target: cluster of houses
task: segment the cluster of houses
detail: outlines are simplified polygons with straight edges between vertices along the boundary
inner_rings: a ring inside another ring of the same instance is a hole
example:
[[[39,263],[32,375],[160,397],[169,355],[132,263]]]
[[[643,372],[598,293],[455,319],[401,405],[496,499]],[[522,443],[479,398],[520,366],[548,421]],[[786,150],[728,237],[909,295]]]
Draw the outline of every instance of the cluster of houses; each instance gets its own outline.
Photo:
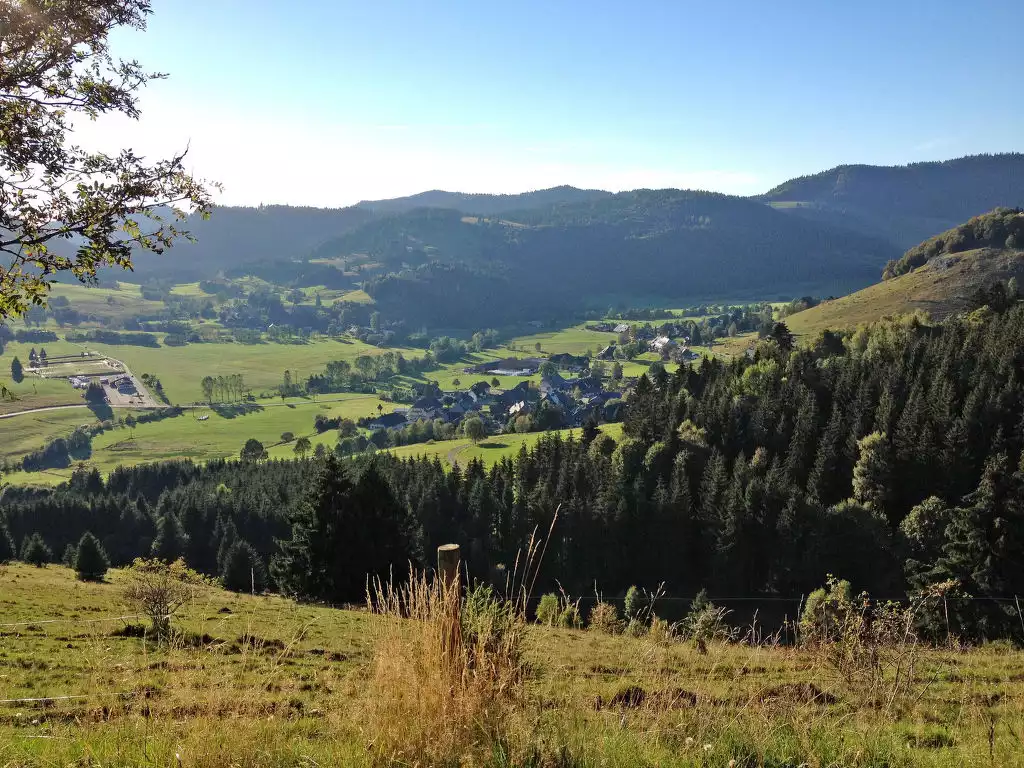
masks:
[[[567,380],[558,369],[544,376],[538,386],[536,382],[523,381],[508,389],[498,390],[485,381],[479,381],[463,391],[444,392],[420,397],[409,408],[401,408],[368,421],[365,425],[372,431],[387,429],[400,429],[413,422],[439,420],[457,424],[470,415],[478,415],[492,432],[501,432],[520,416],[535,414],[542,409],[557,408],[562,426],[580,426],[593,414],[604,420],[617,420],[621,404],[622,393],[604,391],[601,380],[585,371],[586,358],[558,354],[549,360],[563,371],[585,374]],[[467,373],[484,373],[504,376],[499,371],[514,370],[528,376],[538,371],[543,360],[510,360],[492,362],[466,370]]]

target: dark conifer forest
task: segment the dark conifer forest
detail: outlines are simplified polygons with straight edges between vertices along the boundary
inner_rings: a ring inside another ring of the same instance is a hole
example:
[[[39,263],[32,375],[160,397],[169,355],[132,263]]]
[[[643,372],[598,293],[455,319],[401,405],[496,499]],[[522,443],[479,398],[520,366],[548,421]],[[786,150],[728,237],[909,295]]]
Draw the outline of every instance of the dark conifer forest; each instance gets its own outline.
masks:
[[[194,569],[216,576],[246,569],[269,574],[268,587],[329,604],[362,601],[367,574],[403,573],[409,562],[429,566],[435,546],[452,540],[463,545],[470,577],[502,580],[535,528],[546,534],[557,512],[537,591],[560,584],[573,595],[622,595],[631,584],[653,590],[662,582],[669,598],[686,599],[706,588],[713,598],[738,598],[794,616],[800,600],[832,574],[881,599],[901,599],[926,590],[943,593],[953,631],[974,638],[1021,634],[1015,597],[1024,593],[1024,305],[998,312],[986,307],[936,326],[912,321],[882,323],[841,337],[827,332],[809,346],[793,349],[782,332],[760,343],[755,355],[726,363],[713,360],[640,379],[628,403],[623,436],[618,442],[591,426],[579,441],[548,438],[487,470],[478,462],[446,472],[438,462],[377,456],[260,462],[168,462],[115,470],[105,482],[97,472],[77,472],[70,484],[51,490],[9,488],[5,491],[0,538],[13,544],[40,534],[51,552],[61,552],[91,531],[115,567],[140,556],[183,557]],[[945,618],[923,616],[924,629],[946,633]]]

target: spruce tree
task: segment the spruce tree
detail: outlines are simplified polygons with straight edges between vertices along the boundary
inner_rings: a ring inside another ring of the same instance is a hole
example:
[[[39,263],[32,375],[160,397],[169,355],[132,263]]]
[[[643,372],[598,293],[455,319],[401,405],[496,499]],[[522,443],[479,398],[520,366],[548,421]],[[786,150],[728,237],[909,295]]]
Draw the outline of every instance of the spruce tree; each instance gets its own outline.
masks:
[[[280,542],[280,552],[272,565],[272,573],[282,591],[305,598],[335,603],[361,601],[364,597],[368,577],[387,577],[390,572],[401,572],[407,568],[413,553],[404,514],[374,463],[367,465],[353,482],[346,467],[333,455],[327,455],[312,486],[291,519],[291,539]]]
[[[11,376],[14,383],[21,383],[24,379],[23,367],[22,364],[17,356],[15,356],[12,361],[11,366]]]
[[[224,587],[229,590],[237,592],[262,591],[265,586],[265,567],[262,559],[252,546],[242,539],[236,538],[225,556],[221,577]]]
[[[21,552],[21,560],[26,563],[34,565],[41,568],[45,566],[47,562],[51,561],[53,556],[51,551],[39,533],[34,533],[30,536],[26,536],[23,542]]]
[[[151,549],[151,557],[167,562],[172,562],[185,555],[187,543],[187,537],[177,519],[172,513],[168,513],[158,519],[156,526],[157,530]]]
[[[8,562],[17,558],[17,552],[14,541],[5,523],[0,518],[0,564]]]
[[[109,567],[109,560],[99,540],[91,532],[86,532],[82,537],[78,545],[74,561],[74,566],[78,579],[84,581],[102,581]]]

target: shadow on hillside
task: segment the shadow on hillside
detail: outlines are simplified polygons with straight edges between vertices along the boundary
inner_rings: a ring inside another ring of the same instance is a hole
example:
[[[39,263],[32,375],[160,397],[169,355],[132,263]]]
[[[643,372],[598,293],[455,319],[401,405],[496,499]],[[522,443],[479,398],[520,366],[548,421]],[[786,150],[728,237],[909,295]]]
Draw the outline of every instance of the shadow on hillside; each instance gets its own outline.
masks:
[[[223,418],[229,419],[263,411],[263,406],[253,403],[243,403],[241,404],[215,404],[211,408],[215,413]]]

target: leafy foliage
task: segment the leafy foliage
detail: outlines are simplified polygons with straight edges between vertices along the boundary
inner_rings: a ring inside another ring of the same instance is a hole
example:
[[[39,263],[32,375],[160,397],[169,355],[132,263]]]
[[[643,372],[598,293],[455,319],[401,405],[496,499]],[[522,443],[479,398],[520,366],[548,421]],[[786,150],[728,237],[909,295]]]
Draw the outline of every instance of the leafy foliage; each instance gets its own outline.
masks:
[[[0,126],[4,137],[0,153],[0,251],[9,257],[11,267],[0,270],[0,319],[24,313],[31,304],[43,304],[53,275],[64,271],[85,282],[94,279],[99,266],[110,265],[131,269],[135,251],[162,252],[185,233],[172,222],[186,217],[181,205],[205,215],[212,205],[208,190],[186,172],[183,153],[151,164],[128,148],[113,156],[84,150],[70,141],[73,118],[115,113],[138,118],[138,92],[149,81],[163,76],[146,72],[138,62],[115,60],[109,50],[109,36],[119,28],[144,30],[150,9],[149,0],[56,0],[52,2],[5,3],[0,9]]]

